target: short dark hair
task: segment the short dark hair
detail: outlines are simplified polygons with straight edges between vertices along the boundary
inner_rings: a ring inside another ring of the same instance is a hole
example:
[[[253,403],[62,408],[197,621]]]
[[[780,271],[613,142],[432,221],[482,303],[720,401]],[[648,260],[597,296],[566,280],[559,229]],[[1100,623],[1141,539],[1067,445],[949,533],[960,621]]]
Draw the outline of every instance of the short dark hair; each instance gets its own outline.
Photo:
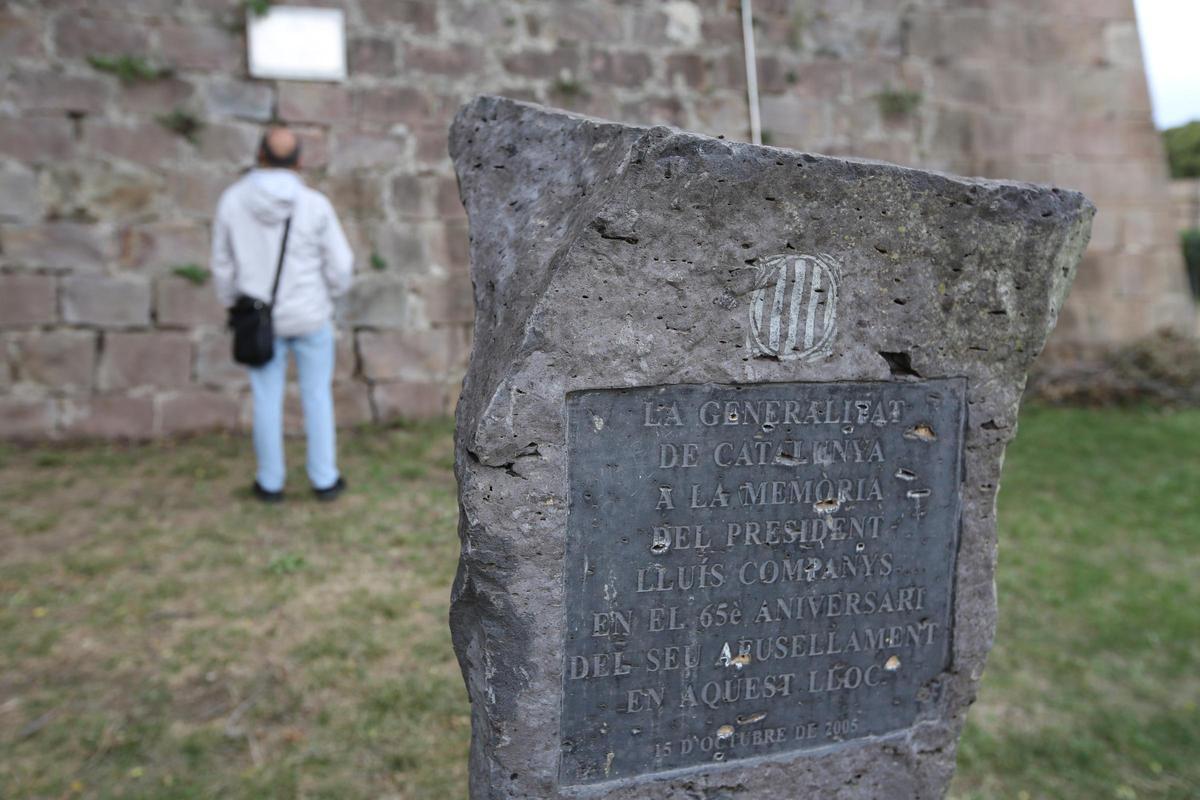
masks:
[[[291,168],[297,166],[300,158],[301,144],[298,136],[295,141],[295,146],[285,153],[278,153],[273,150],[270,144],[270,133],[268,132],[260,139],[259,154],[264,164],[272,167]]]

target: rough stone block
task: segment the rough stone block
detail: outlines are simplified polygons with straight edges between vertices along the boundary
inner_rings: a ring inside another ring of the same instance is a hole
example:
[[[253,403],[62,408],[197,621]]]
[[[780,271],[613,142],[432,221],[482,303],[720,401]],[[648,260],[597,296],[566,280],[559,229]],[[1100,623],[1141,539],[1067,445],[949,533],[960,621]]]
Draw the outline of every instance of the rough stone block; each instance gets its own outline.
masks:
[[[120,263],[123,267],[144,272],[166,272],[175,267],[188,264],[207,265],[210,255],[210,237],[206,227],[198,223],[176,223],[172,222],[129,226],[120,230],[118,238]]]
[[[399,124],[411,125],[426,122],[433,107],[429,96],[421,90],[407,87],[373,87],[355,90],[351,99],[355,121],[361,127],[371,129],[388,129]]]
[[[249,81],[233,81],[221,78],[217,78],[210,81],[204,88],[203,94],[206,110],[211,117],[224,118],[242,118],[260,122],[268,122],[273,114],[275,98],[273,90],[269,84]]]
[[[409,46],[404,52],[403,62],[405,69],[413,72],[456,77],[469,76],[479,72],[483,63],[481,51],[472,46],[461,43],[447,43],[436,46]]]
[[[394,167],[403,164],[407,149],[405,138],[397,135],[362,133],[339,133],[335,134],[331,150],[330,168],[335,171],[342,171],[365,168],[380,167]]]
[[[351,75],[363,74],[388,77],[394,75],[396,71],[395,45],[388,39],[368,38],[350,40],[348,52],[348,67]]]
[[[57,402],[48,398],[27,398],[7,396],[0,396],[0,438],[7,440],[42,440],[52,437],[55,431]]]
[[[84,140],[89,150],[98,155],[117,158],[138,164],[154,166],[177,161],[185,151],[186,142],[179,136],[167,130],[156,122],[142,122],[127,124],[87,120],[84,126],[85,136]]]
[[[329,136],[326,129],[318,127],[310,127],[304,128],[298,127],[294,129],[301,145],[301,170],[306,171],[318,170],[323,172],[329,164],[330,155]]]
[[[145,327],[150,323],[150,286],[147,280],[138,276],[115,276],[82,274],[68,276],[63,279],[61,286],[62,318],[68,323],[109,328],[122,328]]]
[[[590,62],[591,74],[595,80],[625,87],[636,87],[647,81],[653,73],[653,66],[649,56],[641,52],[598,51],[593,53]]]
[[[105,395],[94,395],[86,400],[68,402],[63,413],[64,432],[71,437],[108,440],[144,440],[156,436],[154,400],[149,396]]]
[[[108,392],[146,386],[161,388],[173,388],[186,385],[191,380],[192,364],[192,346],[186,333],[145,331],[141,332],[112,332],[105,334],[97,382],[99,390]]]
[[[513,74],[532,78],[555,79],[565,72],[570,75],[578,74],[581,64],[579,48],[573,43],[562,43],[552,49],[524,49],[502,57],[502,62],[506,70]]]
[[[232,360],[232,338],[227,330],[205,332],[200,335],[196,344],[194,377],[196,382],[208,387],[217,388],[240,388],[248,385],[248,376],[247,369]]]
[[[432,325],[453,324],[469,324],[474,320],[473,292],[470,278],[464,273],[454,273],[441,280],[430,280],[422,282],[417,288],[425,320]]]
[[[97,348],[97,334],[89,331],[58,330],[41,333],[18,334],[13,341],[17,377],[19,381],[36,383],[55,390],[87,391],[93,387]]]
[[[239,73],[243,67],[245,47],[242,35],[221,28],[174,22],[162,22],[157,27],[159,46],[168,61],[177,69],[211,71],[220,71],[226,73]]]
[[[0,327],[10,328],[53,324],[57,319],[57,302],[55,278],[51,275],[22,273],[2,273],[0,277]]]
[[[46,217],[62,219],[84,219],[107,222],[149,215],[157,211],[163,182],[159,176],[144,168],[113,159],[88,159],[48,166],[42,170],[41,195]]]
[[[435,418],[447,414],[449,409],[447,404],[449,393],[447,385],[439,382],[421,382],[405,381],[372,384],[371,395],[376,420],[382,422],[399,419],[418,420]]]
[[[196,327],[219,328],[226,323],[226,314],[215,296],[211,282],[200,285],[175,275],[163,275],[155,281],[155,320],[158,327],[177,328],[191,328]]]
[[[241,406],[241,401],[237,396],[222,392],[202,389],[188,389],[165,393],[157,397],[159,432],[164,435],[186,434],[210,431],[231,431],[238,429]]]
[[[339,329],[336,340],[334,383],[350,382],[359,374],[357,352],[353,331]]]
[[[358,348],[362,361],[362,370],[364,377],[372,381],[439,381],[445,379],[450,361],[453,333],[446,329],[382,331],[362,331],[357,334]]]
[[[11,13],[10,8],[0,9],[0,51],[12,58],[20,57],[31,58],[39,58],[45,55],[42,38],[41,19],[33,15],[22,15]]]
[[[29,222],[41,216],[42,204],[39,196],[37,176],[34,172],[21,164],[3,161],[0,165],[0,222],[6,221]]]
[[[69,158],[73,155],[75,147],[72,121],[68,119],[44,117],[24,118],[0,117],[0,154],[28,164],[36,164],[59,161]]]
[[[402,24],[421,34],[432,34],[438,31],[438,4],[427,0],[360,0],[360,6],[368,24],[374,27],[395,24]]]
[[[3,256],[5,263],[30,268],[45,268],[83,272],[101,270],[113,256],[111,238],[104,227],[85,223],[67,222],[48,222],[28,225],[5,225],[0,232],[4,247]]]
[[[110,97],[110,82],[97,77],[85,77],[48,71],[21,71],[7,79],[7,93],[23,112],[71,112],[97,114],[103,111]]]
[[[353,381],[334,384],[333,395],[335,414],[338,426],[350,426],[366,424],[372,421],[373,413],[370,396],[370,389],[368,385],[359,381]]]
[[[1028,184],[993,182],[723,141],[669,129],[628,127],[494,98],[479,98],[461,110],[450,139],[470,221],[478,327],[457,416],[456,444],[463,550],[452,597],[451,627],[472,707],[471,796],[664,800],[695,792],[770,800],[797,796],[942,798],[953,773],[957,740],[995,633],[995,499],[1004,448],[1013,433],[1026,372],[1053,327],[1087,239],[1094,207],[1081,195]],[[851,611],[833,628],[802,614],[773,617],[770,637],[750,614],[715,623],[723,597],[739,598],[755,612],[803,592],[826,595],[903,587],[924,592],[921,608],[892,609],[887,620]],[[724,536],[725,527],[780,519],[782,513],[826,532],[843,515],[878,514],[887,536],[801,541],[799,549]],[[865,437],[880,447],[876,465],[806,453],[787,437],[848,445]],[[745,441],[783,448],[736,464],[719,455]],[[723,531],[711,548],[675,537],[681,525]],[[879,637],[879,626],[925,626],[926,639]],[[775,652],[775,635],[829,644]],[[376,409],[387,412],[396,389],[375,385]],[[655,670],[668,646],[687,669]],[[662,445],[697,449],[696,470]],[[809,574],[787,552],[812,558]]]
[[[150,121],[177,108],[192,109],[196,88],[187,77],[173,77],[141,82],[121,86],[119,98],[122,110],[127,113],[143,114]]]
[[[259,126],[246,123],[226,122],[207,125],[203,130],[200,141],[200,154],[207,160],[243,166],[249,166],[255,162],[262,132]],[[231,183],[234,176],[226,175],[226,184]]]
[[[60,56],[82,59],[92,56],[118,57],[124,55],[145,55],[147,51],[147,39],[142,29],[119,16],[105,17],[84,13],[66,13],[59,17],[53,33],[55,49]]]
[[[235,179],[225,172],[207,172],[194,168],[175,169],[165,172],[165,192],[180,210],[190,215],[211,219],[221,194]],[[253,158],[253,155],[245,157],[247,162]]]
[[[409,289],[395,277],[384,274],[378,275],[363,275],[359,277],[351,289],[339,304],[339,319],[342,324],[357,328],[361,327],[387,329],[403,328],[409,325],[408,305]]]
[[[278,110],[280,118],[289,122],[303,122],[329,124],[342,123],[349,118],[351,111],[351,101],[350,94],[342,84],[288,81],[281,83],[279,91]]]

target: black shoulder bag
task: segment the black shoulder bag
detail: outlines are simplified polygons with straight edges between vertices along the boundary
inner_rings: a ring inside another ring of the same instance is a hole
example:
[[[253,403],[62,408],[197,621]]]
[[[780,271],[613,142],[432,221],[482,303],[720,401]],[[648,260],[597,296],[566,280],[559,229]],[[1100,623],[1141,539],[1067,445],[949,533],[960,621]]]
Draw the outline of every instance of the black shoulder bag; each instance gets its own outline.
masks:
[[[233,332],[233,358],[235,362],[257,368],[269,362],[274,355],[274,339],[272,313],[281,275],[291,221],[290,216],[285,222],[280,252],[269,303],[247,295],[239,295],[229,311],[229,326]]]

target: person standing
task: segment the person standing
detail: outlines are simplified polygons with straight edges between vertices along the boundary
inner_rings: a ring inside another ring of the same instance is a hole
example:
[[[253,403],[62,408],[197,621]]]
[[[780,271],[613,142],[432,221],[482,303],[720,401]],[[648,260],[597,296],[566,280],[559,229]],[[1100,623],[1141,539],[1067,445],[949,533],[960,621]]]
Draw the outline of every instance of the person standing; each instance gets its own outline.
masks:
[[[278,285],[271,317],[276,337],[273,358],[262,366],[249,368],[253,405],[253,441],[258,465],[253,492],[263,502],[282,501],[286,475],[283,430],[283,409],[289,354],[295,355],[307,443],[307,475],[318,500],[335,500],[347,486],[337,467],[336,432],[332,390],[335,356],[332,299],[348,291],[353,279],[353,253],[328,197],[306,185],[298,174],[302,146],[293,131],[275,126],[263,135],[255,167],[223,192],[218,204],[213,225],[211,269],[218,300],[229,309],[241,294],[269,303],[278,268]]]

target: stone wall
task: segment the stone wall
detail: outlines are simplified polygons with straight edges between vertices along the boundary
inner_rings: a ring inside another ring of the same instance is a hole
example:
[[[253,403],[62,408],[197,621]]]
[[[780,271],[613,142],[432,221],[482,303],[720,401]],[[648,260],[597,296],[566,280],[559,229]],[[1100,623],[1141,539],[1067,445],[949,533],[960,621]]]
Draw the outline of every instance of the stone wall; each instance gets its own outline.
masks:
[[[1200,178],[1172,180],[1170,188],[1174,212],[1174,226],[1177,231],[1181,231],[1194,228],[1200,228]]]
[[[446,152],[447,125],[458,105],[477,93],[499,93],[641,124],[670,124],[738,139],[748,137],[740,16],[731,0],[307,0],[346,9],[351,76],[344,84],[247,80],[240,3],[233,0],[0,0],[0,437],[135,437],[247,425],[246,378],[232,363],[211,286],[196,284],[207,264],[210,214],[220,190],[250,164],[262,123],[279,118],[299,130],[305,143],[306,177],[336,204],[358,256],[356,288],[339,309],[338,415],[344,423],[443,413],[452,409],[471,340],[472,299],[467,270],[467,229]],[[1050,181],[1085,190],[1100,207],[1094,242],[1056,336],[1064,347],[1103,344],[1139,336],[1161,325],[1186,326],[1189,314],[1158,136],[1153,132],[1130,0],[1055,0],[983,0],[877,0],[755,0],[764,129],[770,143],[836,154],[854,154],[969,173]],[[92,63],[97,57],[171,69],[169,74],[124,80]]]

